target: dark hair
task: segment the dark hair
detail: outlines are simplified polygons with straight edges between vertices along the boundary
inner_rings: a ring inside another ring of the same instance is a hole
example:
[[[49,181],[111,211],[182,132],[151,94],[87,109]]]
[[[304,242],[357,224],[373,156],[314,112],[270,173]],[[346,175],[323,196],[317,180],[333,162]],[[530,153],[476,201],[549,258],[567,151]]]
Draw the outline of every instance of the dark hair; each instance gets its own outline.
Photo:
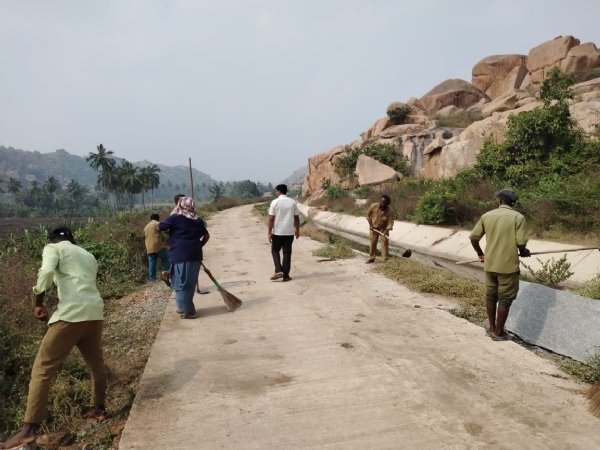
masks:
[[[177,194],[174,198],[175,205],[178,205],[180,199],[186,196],[184,195],[186,194]]]
[[[276,190],[280,192],[284,195],[286,195],[288,190],[286,185],[284,184],[280,184],[276,186]]]
[[[388,203],[392,202],[391,201],[390,197],[387,195],[385,194],[380,197],[386,200],[387,200]]]
[[[50,241],[56,240],[61,241],[67,240],[74,244],[75,244],[73,233],[68,227],[64,226],[57,226],[49,232],[48,237]]]
[[[154,213],[150,215],[150,219],[153,220],[159,221],[160,220],[160,216],[158,214]]]

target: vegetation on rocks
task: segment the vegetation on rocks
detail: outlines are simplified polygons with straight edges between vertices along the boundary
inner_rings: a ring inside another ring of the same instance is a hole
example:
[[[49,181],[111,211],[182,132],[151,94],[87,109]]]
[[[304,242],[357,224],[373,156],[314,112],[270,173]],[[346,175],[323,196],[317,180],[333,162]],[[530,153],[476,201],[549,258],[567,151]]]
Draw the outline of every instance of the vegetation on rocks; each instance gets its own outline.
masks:
[[[352,150],[346,155],[341,155],[336,162],[336,171],[342,180],[348,179],[353,177],[356,169],[358,158],[361,154],[368,156],[384,164],[405,175],[409,175],[409,163],[407,158],[396,151],[396,147],[392,144],[373,141],[369,141],[364,143],[359,147]]]
[[[387,114],[389,118],[398,124],[402,124],[406,123],[408,116],[412,113],[412,108],[408,105],[402,105],[402,104],[395,107],[388,109]]]

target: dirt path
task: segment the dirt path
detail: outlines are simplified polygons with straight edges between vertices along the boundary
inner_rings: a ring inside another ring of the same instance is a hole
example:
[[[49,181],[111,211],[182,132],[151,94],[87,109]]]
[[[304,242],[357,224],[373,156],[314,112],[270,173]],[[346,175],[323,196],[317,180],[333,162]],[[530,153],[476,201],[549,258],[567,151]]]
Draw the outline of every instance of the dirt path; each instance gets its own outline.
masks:
[[[600,423],[587,413],[581,385],[567,379],[554,365],[512,342],[494,342],[485,337],[482,329],[445,311],[449,302],[416,294],[370,271],[361,258],[339,262],[317,263],[311,252],[321,244],[302,238],[294,244],[292,283],[269,282],[272,266],[265,227],[247,206],[219,213],[210,223],[211,241],[207,247],[206,264],[230,291],[246,302],[234,315],[227,312],[216,291],[195,299],[203,318],[184,322],[175,313],[174,301],[169,304],[120,445],[120,449],[401,449],[598,449]],[[201,273],[201,285],[208,285],[207,277]]]

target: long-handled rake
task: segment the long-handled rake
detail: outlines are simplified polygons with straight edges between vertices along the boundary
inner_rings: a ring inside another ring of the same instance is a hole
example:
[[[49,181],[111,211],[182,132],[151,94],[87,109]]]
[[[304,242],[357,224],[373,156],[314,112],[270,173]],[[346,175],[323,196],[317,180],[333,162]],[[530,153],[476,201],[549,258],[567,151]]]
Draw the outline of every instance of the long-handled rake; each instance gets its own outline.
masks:
[[[229,311],[233,312],[241,306],[243,302],[235,296],[222,288],[218,282],[204,264],[203,262],[202,265],[206,273],[213,282],[222,296],[223,300],[227,307]]]
[[[572,252],[592,250],[600,250],[600,245],[595,247],[591,247],[572,249],[556,250],[536,252],[531,252],[531,256],[559,253]],[[476,260],[462,261],[457,262],[454,264],[460,265],[476,263],[481,261],[477,259]]]
[[[410,258],[412,254],[412,252],[410,249],[406,249],[402,254],[401,256],[406,258]],[[388,240],[389,240],[389,237],[379,231],[375,229],[372,229],[372,231],[374,231],[380,235],[384,238]]]

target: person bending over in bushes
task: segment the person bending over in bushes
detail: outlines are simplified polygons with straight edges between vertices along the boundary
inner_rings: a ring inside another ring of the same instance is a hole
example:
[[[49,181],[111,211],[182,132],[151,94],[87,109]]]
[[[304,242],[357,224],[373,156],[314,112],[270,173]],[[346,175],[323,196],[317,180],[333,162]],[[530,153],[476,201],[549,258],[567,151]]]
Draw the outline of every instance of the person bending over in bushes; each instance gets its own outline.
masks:
[[[73,234],[68,227],[57,227],[49,233],[50,244],[46,245],[43,251],[43,262],[38,274],[37,284],[33,289],[35,296],[34,314],[36,318],[49,324],[48,329],[40,347],[33,366],[23,427],[20,432],[0,445],[0,449],[11,449],[36,442],[36,431],[47,415],[47,406],[51,381],[63,362],[76,345],[92,374],[92,399],[93,409],[83,417],[90,419],[104,420],[107,416],[105,405],[107,382],[102,347],[102,332],[104,303],[96,287],[97,263],[93,255],[75,244]],[[57,286],[59,300],[57,309],[51,318],[44,304],[45,292],[54,282]]]

